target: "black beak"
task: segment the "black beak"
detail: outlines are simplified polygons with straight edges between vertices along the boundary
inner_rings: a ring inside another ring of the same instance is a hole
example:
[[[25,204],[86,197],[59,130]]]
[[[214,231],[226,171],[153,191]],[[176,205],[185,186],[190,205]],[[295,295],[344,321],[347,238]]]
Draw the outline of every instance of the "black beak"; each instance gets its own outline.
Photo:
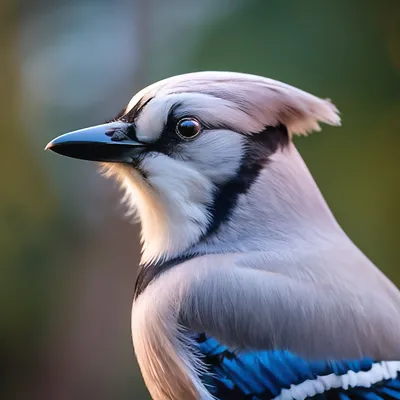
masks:
[[[131,125],[123,122],[112,122],[106,124],[95,126],[61,135],[48,143],[45,149],[53,151],[64,156],[91,161],[114,162],[128,163],[145,149],[146,144],[130,139],[126,134],[127,129]]]

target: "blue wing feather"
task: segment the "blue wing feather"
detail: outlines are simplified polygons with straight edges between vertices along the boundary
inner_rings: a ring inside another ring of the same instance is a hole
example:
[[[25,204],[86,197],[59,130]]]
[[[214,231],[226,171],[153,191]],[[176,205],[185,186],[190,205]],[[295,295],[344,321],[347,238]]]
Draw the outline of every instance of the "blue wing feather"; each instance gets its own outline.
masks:
[[[236,399],[257,400],[272,399],[281,395],[283,390],[288,390],[307,381],[319,380],[319,390],[311,397],[317,399],[338,399],[342,400],[355,399],[375,400],[388,399],[400,399],[400,374],[393,378],[380,381],[372,384],[368,387],[355,386],[337,387],[322,386],[324,381],[319,378],[331,375],[344,376],[349,373],[368,372],[378,362],[370,358],[359,360],[323,361],[308,361],[288,351],[234,352],[211,337],[202,334],[195,337],[198,348],[208,369],[208,374],[203,375],[203,381],[212,395],[221,400]],[[291,392],[293,399],[303,399],[309,397]]]

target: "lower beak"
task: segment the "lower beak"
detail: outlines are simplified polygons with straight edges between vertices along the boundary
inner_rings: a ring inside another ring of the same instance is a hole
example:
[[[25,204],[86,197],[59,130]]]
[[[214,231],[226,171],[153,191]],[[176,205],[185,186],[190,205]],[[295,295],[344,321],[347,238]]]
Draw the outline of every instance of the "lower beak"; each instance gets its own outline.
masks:
[[[53,151],[64,156],[91,161],[114,162],[128,163],[140,153],[144,150],[146,144],[130,139],[126,134],[127,129],[131,125],[123,122],[113,122],[109,123],[71,132],[60,136],[48,143],[45,149]]]

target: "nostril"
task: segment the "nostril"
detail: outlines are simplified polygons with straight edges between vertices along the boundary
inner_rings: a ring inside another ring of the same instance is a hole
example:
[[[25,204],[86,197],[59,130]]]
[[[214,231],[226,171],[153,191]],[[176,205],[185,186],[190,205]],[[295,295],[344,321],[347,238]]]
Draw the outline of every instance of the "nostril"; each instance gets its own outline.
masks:
[[[130,140],[130,139],[127,135],[125,129],[120,128],[116,128],[112,130],[111,130],[106,133],[108,135],[106,136],[111,136],[111,141],[115,141],[117,142],[126,140]]]

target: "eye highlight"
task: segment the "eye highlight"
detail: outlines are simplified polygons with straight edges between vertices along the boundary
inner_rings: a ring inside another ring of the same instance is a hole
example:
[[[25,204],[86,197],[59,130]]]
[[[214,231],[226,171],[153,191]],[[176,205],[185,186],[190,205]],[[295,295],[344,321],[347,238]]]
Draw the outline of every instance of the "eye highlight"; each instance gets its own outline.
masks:
[[[195,119],[193,118],[181,118],[183,119],[179,120],[176,126],[176,132],[178,136],[185,140],[191,139],[197,136],[201,131],[201,126],[199,122]]]

